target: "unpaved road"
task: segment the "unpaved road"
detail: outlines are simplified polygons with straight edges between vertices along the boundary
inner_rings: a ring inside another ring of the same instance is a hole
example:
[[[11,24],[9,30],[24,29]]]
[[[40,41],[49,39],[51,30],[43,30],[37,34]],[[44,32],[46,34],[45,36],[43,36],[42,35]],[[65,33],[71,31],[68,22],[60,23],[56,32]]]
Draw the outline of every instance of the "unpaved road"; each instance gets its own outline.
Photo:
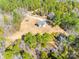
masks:
[[[20,26],[20,30],[14,33],[14,34],[7,37],[6,38],[10,39],[11,42],[13,42],[17,39],[21,38],[21,36],[29,32],[34,33],[32,34],[41,33],[46,33],[44,32],[50,33],[54,32],[57,33],[55,32],[59,33],[63,33],[67,35],[68,35],[65,31],[58,26],[52,27],[49,25],[47,23],[45,27],[38,28],[40,27],[35,26],[36,22],[40,21],[38,20],[43,20],[43,18],[38,16],[28,15],[26,15],[26,16],[23,21],[22,21]],[[10,42],[6,42],[6,47],[10,45]]]

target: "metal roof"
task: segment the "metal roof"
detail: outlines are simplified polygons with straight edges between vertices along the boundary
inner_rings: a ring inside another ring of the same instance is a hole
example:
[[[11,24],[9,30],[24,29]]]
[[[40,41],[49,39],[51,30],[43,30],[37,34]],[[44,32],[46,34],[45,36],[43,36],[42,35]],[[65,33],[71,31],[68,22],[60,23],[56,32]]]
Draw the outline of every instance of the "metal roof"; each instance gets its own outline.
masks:
[[[41,27],[45,25],[46,23],[46,21],[38,21],[37,23],[38,27]]]

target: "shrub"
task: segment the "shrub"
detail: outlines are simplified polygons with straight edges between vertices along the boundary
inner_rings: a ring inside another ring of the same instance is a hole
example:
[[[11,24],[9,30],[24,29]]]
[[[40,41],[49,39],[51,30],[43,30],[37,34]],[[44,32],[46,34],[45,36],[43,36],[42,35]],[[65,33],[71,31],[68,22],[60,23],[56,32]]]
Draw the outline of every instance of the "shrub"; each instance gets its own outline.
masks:
[[[70,35],[68,38],[70,42],[75,42],[76,37],[74,35]]]
[[[23,55],[23,59],[35,59],[28,53],[23,53],[22,57]]]

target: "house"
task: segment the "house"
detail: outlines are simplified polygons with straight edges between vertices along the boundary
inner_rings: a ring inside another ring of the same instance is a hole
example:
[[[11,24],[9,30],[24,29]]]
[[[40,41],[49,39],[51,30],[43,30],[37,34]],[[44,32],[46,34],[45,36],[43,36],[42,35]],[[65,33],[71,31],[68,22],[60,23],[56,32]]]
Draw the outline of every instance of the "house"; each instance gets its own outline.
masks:
[[[45,27],[46,25],[46,21],[41,20],[39,21],[35,24],[37,27]]]

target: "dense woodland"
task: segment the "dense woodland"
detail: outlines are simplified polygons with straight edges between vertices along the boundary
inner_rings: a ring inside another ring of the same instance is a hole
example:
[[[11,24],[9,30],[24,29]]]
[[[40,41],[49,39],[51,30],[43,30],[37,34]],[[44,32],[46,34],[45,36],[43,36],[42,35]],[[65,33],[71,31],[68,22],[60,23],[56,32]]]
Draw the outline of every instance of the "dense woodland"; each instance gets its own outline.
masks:
[[[4,15],[4,20],[3,18],[5,25],[7,25],[11,23],[12,27],[14,27],[17,31],[19,28],[19,26],[22,20],[21,21],[22,15],[16,11],[20,8],[24,8],[26,10],[30,11],[34,11],[33,14],[36,14],[41,16],[45,15],[46,16],[51,13],[54,13],[54,15],[52,19],[48,18],[48,20],[52,21],[52,26],[58,25],[67,32],[69,33],[69,36],[63,35],[65,34],[56,33],[52,33],[50,34],[46,33],[42,34],[38,33],[39,34],[33,35],[33,34],[29,32],[22,36],[22,38],[17,40],[13,43],[9,47],[5,48],[5,40],[6,40],[4,36],[4,29],[5,27],[0,26],[0,57],[3,59],[78,59],[79,57],[79,34],[78,36],[79,32],[79,2],[75,0],[74,1],[70,0],[0,0],[0,12],[1,14],[8,13],[12,16],[13,20],[10,22],[11,21],[7,18],[8,17]],[[51,42],[54,41],[57,47],[55,47],[49,44]]]

